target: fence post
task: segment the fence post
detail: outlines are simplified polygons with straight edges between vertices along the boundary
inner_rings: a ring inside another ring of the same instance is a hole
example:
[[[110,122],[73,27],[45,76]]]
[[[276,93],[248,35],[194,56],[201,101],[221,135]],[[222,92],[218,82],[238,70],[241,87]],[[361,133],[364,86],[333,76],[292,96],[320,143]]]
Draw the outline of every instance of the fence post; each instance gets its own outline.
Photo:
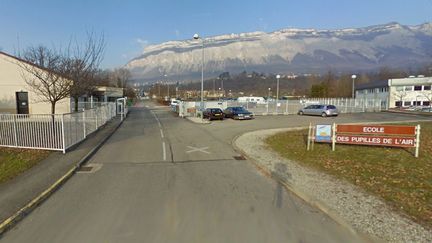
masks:
[[[66,149],[65,144],[65,136],[64,121],[64,114],[61,115],[61,120],[62,140],[63,153],[65,153]],[[54,117],[54,114],[53,115]]]
[[[289,113],[289,109],[288,111],[289,102],[288,104],[289,101],[287,97],[286,106],[286,115],[290,114]]]
[[[83,109],[83,124],[84,138],[86,138],[86,122],[85,109]]]
[[[18,147],[17,134],[17,127],[16,120],[16,116],[14,113],[13,118],[14,133],[15,145],[17,147]]]
[[[270,104],[269,100],[267,100],[267,114],[265,115],[268,115],[268,108]]]
[[[415,146],[416,144],[415,151],[415,157],[417,158],[419,155],[420,138],[420,125],[417,125],[416,128],[416,139]]]
[[[95,119],[95,130],[99,129],[98,128],[98,116],[97,112],[98,114],[98,109],[96,109],[98,108],[94,109]]]

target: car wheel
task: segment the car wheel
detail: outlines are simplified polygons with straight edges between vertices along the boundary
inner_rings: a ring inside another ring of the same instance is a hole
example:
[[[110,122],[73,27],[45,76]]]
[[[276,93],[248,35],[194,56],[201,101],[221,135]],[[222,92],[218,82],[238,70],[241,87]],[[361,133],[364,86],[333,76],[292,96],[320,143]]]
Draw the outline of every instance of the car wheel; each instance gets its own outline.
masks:
[[[302,116],[304,114],[303,111],[300,111],[298,114]]]
[[[321,115],[323,117],[327,117],[327,115],[324,111]]]

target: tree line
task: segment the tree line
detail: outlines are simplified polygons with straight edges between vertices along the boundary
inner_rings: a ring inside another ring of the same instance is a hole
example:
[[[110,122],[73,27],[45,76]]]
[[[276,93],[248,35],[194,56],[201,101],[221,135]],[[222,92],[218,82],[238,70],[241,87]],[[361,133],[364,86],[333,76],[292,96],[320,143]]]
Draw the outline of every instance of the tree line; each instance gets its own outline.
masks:
[[[282,75],[279,81],[279,97],[286,96],[327,97],[351,97],[352,93],[352,73],[337,73],[334,71],[330,70],[324,74],[311,74],[294,76]],[[226,94],[230,91],[234,96],[241,94],[248,96],[261,96],[265,97],[270,96],[274,97],[276,95],[277,83],[276,74],[267,74],[255,72],[248,73],[245,71],[236,75],[232,75],[228,72],[221,73],[218,77],[208,79],[204,81],[204,89],[209,91],[214,90],[218,91],[220,87]],[[412,75],[419,75],[432,76],[432,66],[426,66],[415,70],[407,70],[398,68],[382,67],[378,71],[359,73],[356,74],[355,85],[368,83],[396,78],[403,78]],[[200,90],[201,82],[191,81],[182,83],[179,88],[185,90]]]

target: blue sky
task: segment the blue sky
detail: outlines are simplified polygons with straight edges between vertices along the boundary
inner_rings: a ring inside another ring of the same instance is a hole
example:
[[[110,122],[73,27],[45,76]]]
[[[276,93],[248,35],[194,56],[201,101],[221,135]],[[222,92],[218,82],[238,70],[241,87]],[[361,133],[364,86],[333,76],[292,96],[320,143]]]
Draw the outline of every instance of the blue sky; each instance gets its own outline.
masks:
[[[171,40],[189,39],[196,31],[203,36],[212,36],[221,34],[257,31],[269,32],[286,27],[328,29],[368,26],[396,21],[402,24],[414,25],[432,21],[432,0],[360,0],[356,1],[330,0],[303,0],[299,1],[279,0],[252,0],[244,1],[214,0],[208,1],[186,0],[122,1],[116,0],[96,1],[74,0],[0,0],[0,49],[13,55],[18,48],[23,49],[31,45],[65,46],[71,37],[84,41],[86,32],[91,31],[104,34],[107,44],[106,52],[102,67],[109,68],[121,66],[134,57],[142,53],[143,46]]]

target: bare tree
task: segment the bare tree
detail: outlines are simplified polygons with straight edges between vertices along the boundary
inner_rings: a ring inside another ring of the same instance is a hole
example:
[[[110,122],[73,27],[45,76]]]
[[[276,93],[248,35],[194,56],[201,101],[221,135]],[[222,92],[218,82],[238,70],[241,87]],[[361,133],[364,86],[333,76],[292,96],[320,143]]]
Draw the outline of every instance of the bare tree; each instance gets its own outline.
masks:
[[[113,73],[113,78],[116,83],[117,87],[119,87],[123,89],[123,97],[125,94],[126,89],[128,86],[128,82],[130,81],[131,75],[130,71],[128,69],[124,68],[117,68],[119,69],[115,69]]]
[[[70,95],[74,100],[75,105],[74,110],[78,112],[78,105],[79,97],[91,93],[95,86],[95,76],[98,71],[98,67],[103,59],[104,50],[106,45],[104,40],[104,36],[96,37],[93,32],[87,34],[87,40],[84,45],[79,44],[77,41],[71,42],[64,56],[64,63],[66,64],[65,75],[74,81],[74,82],[71,88]]]
[[[426,90],[422,91],[422,96],[426,98],[429,103],[429,109],[432,109],[432,89],[430,90]]]
[[[407,92],[403,90],[399,91],[397,91],[393,92],[393,94],[398,100],[399,102],[400,100],[401,106],[400,104],[400,109],[402,109],[403,103],[403,98],[407,96]]]
[[[37,94],[40,102],[49,102],[51,105],[51,113],[54,114],[57,102],[65,98],[69,97],[71,89],[73,84],[72,80],[64,76],[65,69],[64,60],[58,51],[42,46],[28,48],[20,58],[25,61],[16,63],[22,68],[21,74],[26,83],[30,88],[33,91]]]

